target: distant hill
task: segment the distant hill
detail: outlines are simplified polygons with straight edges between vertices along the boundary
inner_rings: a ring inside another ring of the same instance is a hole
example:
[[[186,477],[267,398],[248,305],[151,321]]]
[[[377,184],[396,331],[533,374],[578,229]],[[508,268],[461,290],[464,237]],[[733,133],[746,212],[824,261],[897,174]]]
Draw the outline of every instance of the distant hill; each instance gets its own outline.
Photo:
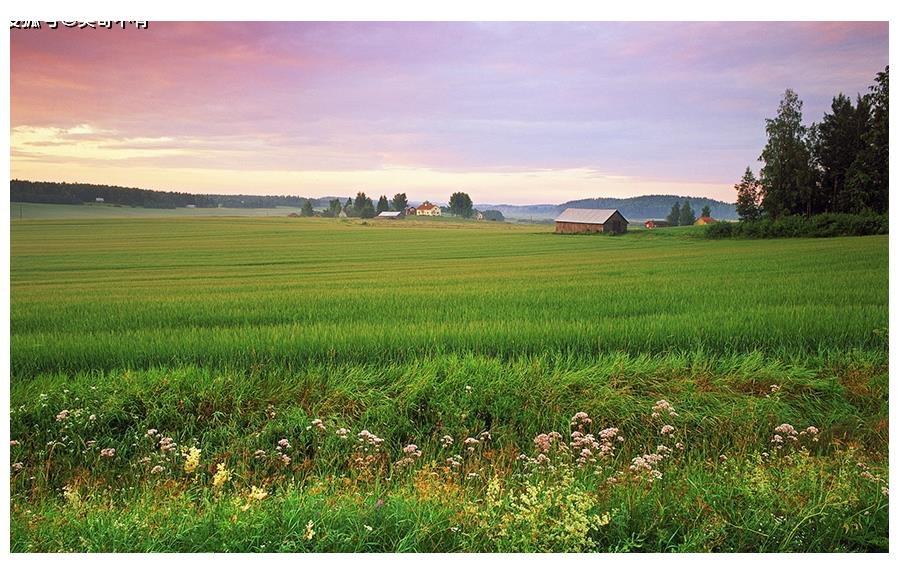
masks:
[[[137,207],[168,209],[192,206],[203,208],[223,207],[228,208],[245,208],[300,207],[306,198],[293,196],[221,195],[155,191],[143,189],[105,185],[74,183],[36,182],[17,180],[10,180],[10,201],[32,203],[69,204],[94,203],[98,197],[105,203]]]
[[[705,205],[710,206],[712,218],[721,219],[737,219],[735,204],[706,198],[669,195],[646,195],[630,198],[599,198],[574,200],[559,204],[514,205],[500,204],[476,204],[476,208],[481,210],[494,209],[501,211],[505,217],[514,219],[551,220],[555,218],[567,208],[609,208],[616,209],[630,221],[643,221],[649,219],[664,219],[669,213],[672,206],[675,202],[683,203],[687,200],[696,214],[700,216],[701,208]]]

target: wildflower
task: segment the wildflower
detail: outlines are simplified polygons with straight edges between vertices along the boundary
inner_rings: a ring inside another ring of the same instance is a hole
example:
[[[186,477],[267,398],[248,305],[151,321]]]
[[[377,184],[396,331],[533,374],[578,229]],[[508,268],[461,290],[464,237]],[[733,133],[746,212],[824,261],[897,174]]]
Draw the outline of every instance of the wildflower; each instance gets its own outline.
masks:
[[[770,393],[775,393],[779,391],[781,387],[779,385],[775,384],[774,384],[770,386]]]
[[[226,469],[225,463],[219,463],[217,466],[217,470],[213,476],[213,487],[217,490],[221,490],[226,482],[231,478],[231,472]]]
[[[280,457],[284,465],[285,466],[289,466],[291,461],[291,458],[287,455],[282,453]]]
[[[664,400],[659,400],[652,408],[652,414],[653,418],[658,418],[662,413],[667,412],[671,416],[676,416],[676,412],[672,406],[668,401]]]
[[[572,429],[574,427],[581,431],[585,428],[592,423],[592,419],[588,415],[587,413],[580,411],[575,414],[571,419],[570,425]]]
[[[539,464],[543,464],[548,463],[550,459],[544,454],[542,453],[537,456],[535,460]]]
[[[369,532],[371,532],[373,531],[373,527],[369,525],[364,525],[365,530]]]
[[[350,432],[350,430],[346,428],[341,428],[336,431],[336,435],[340,437],[341,439],[345,440],[348,436]]]
[[[482,441],[487,441],[491,440],[491,433],[488,431],[484,431],[480,433],[479,438]]]
[[[259,458],[263,457],[265,455],[265,451],[261,449],[254,451],[254,457]]]
[[[684,450],[685,447],[683,442],[678,442],[675,444],[675,448],[680,451]]]
[[[23,470],[24,466],[25,465],[21,462],[17,462],[12,465],[12,470],[15,472],[19,472]]]
[[[474,452],[475,448],[480,442],[479,440],[473,437],[469,437],[464,440],[464,445],[469,452]]]
[[[819,432],[817,428],[813,426],[808,426],[803,432],[812,436],[813,443],[814,442],[818,442],[818,438],[817,436]]]
[[[166,452],[174,452],[176,448],[176,445],[171,437],[162,437],[159,442],[159,447],[161,451]]]
[[[453,438],[449,435],[444,435],[446,436],[441,437],[440,441],[441,445],[445,448],[448,448],[452,446],[454,442]]]
[[[115,455],[115,449],[113,448],[105,448],[100,450],[100,456],[104,458],[113,458]]]
[[[451,468],[457,470],[462,466],[463,460],[461,455],[455,455],[448,458],[447,461]]]
[[[543,453],[545,453],[549,451],[551,447],[551,440],[549,435],[542,433],[535,437],[534,442],[537,450]]]
[[[156,428],[151,428],[147,430],[147,436],[151,437],[156,435],[159,434]]]
[[[720,462],[725,462],[729,459],[728,458],[725,454],[721,454],[719,457]]]
[[[305,531],[303,535],[303,539],[307,541],[311,540],[315,536],[314,523],[311,519],[307,524],[305,528]]]
[[[282,438],[284,439],[279,440],[277,444],[278,444],[277,449],[286,449],[290,448],[290,444],[288,440],[286,438]]]
[[[657,448],[657,453],[659,454],[668,453],[672,452],[670,448],[665,446],[666,445],[658,445]]]
[[[662,435],[668,435],[675,431],[675,428],[672,426],[667,424],[662,427],[661,431],[660,431]]]
[[[67,410],[63,410],[55,416],[56,420],[60,422],[66,420],[70,414],[71,413]]]
[[[268,495],[267,491],[259,487],[255,486],[251,486],[250,494],[248,492],[247,498],[258,501],[265,499]]]
[[[193,446],[186,449],[184,448],[182,453],[186,460],[183,467],[184,472],[188,474],[194,472],[199,465],[201,450]]]
[[[10,440],[10,447],[20,446],[20,442],[17,440]]]
[[[764,458],[769,458],[770,454],[767,452],[762,452],[761,455]]]
[[[325,431],[326,429],[325,425],[321,419],[317,418],[312,421],[312,426],[321,431]]]
[[[165,471],[164,467],[160,465],[155,465],[151,470],[151,474],[159,474]]]
[[[480,477],[479,476],[479,474],[475,472],[471,472],[469,473],[468,473],[466,478],[468,479],[472,479]]]
[[[97,417],[96,416],[95,414],[91,414],[89,417],[90,422],[91,421],[95,421]]]
[[[888,497],[889,495],[889,488],[885,486],[881,488],[881,492],[883,495]]]

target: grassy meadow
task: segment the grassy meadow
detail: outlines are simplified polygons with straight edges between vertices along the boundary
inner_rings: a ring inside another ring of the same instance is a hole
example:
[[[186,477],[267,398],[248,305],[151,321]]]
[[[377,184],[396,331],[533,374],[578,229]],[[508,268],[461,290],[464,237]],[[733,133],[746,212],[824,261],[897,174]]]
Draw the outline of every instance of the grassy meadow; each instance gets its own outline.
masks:
[[[888,547],[888,236],[718,241],[704,239],[700,228],[631,231],[625,236],[557,236],[551,226],[433,220],[376,221],[275,218],[161,218],[14,219],[11,223],[11,550],[16,551],[886,551]]]

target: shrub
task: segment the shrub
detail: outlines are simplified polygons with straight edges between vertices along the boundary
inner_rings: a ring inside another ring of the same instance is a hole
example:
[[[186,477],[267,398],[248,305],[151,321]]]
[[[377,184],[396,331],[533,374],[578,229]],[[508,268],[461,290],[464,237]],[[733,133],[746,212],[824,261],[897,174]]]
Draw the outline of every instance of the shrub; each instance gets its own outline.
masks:
[[[720,222],[707,226],[705,230],[705,237],[713,239],[738,238],[826,237],[876,235],[888,233],[888,215],[867,211],[858,214],[836,213],[825,213],[810,217],[799,215],[786,216],[773,219],[766,218],[753,221],[727,222]]]

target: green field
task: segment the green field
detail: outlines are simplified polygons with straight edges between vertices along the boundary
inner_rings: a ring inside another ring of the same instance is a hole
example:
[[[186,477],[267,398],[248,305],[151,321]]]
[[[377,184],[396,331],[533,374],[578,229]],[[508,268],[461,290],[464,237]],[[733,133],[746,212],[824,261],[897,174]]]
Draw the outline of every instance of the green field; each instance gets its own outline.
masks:
[[[198,217],[16,220],[11,221],[11,439],[12,550],[17,551],[233,550],[238,551],[875,551],[888,549],[888,237],[707,241],[698,229],[638,230],[622,236],[555,236],[551,226],[414,220],[400,221]],[[535,435],[556,431],[569,438],[576,412],[588,412],[587,442],[536,451]],[[598,431],[615,426],[624,439],[607,446]],[[362,428],[384,439],[377,445],[356,439]],[[650,410],[659,399],[669,401],[677,415]],[[802,433],[797,441],[775,427],[787,423]],[[179,451],[192,446],[201,450],[200,461]],[[167,435],[179,446],[175,451],[158,446]]]

